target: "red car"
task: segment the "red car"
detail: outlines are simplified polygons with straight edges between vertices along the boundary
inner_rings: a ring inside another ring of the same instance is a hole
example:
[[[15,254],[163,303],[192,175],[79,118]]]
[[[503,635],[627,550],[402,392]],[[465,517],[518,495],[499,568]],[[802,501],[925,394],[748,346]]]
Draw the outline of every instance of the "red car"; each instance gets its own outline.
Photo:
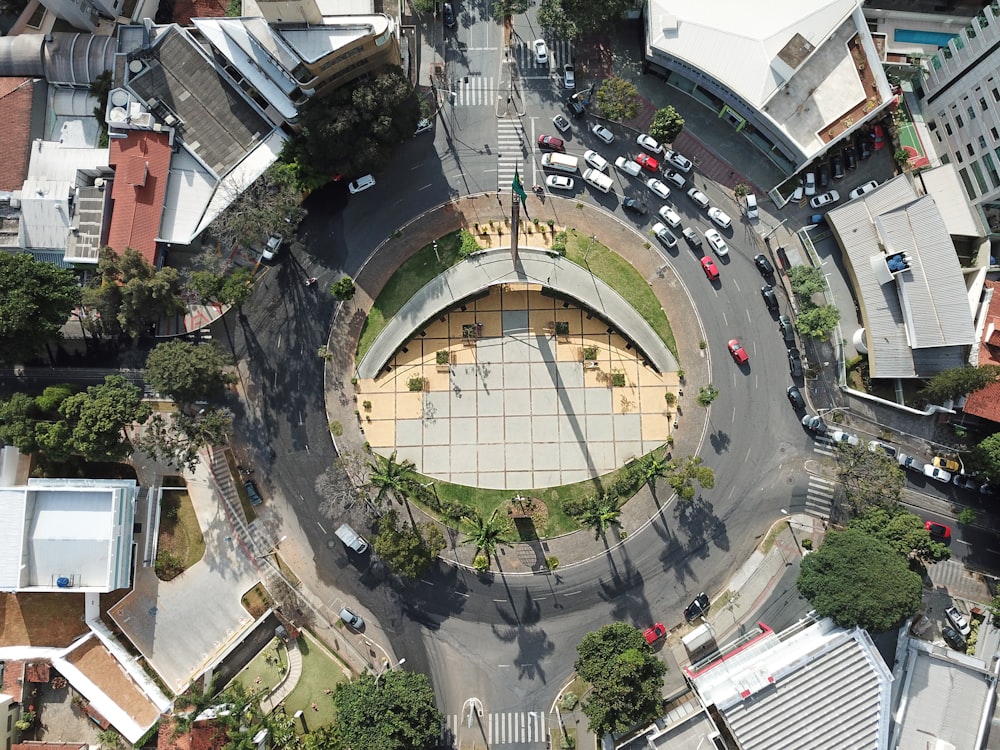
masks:
[[[746,351],[742,346],[738,339],[733,339],[728,342],[729,351],[736,363],[741,365],[748,362],[749,357]]]
[[[644,637],[647,643],[651,645],[660,639],[664,637],[667,631],[662,623],[657,623],[643,631]]]
[[[659,173],[659,164],[657,160],[648,154],[642,153],[635,157],[635,161],[640,164],[643,168],[654,173]]]
[[[553,136],[545,135],[539,135],[537,141],[539,149],[561,152],[565,152],[564,141],[561,139]]]
[[[705,256],[700,259],[700,261],[707,278],[711,281],[717,280],[719,277],[719,273],[713,260],[709,256]]]
[[[926,520],[925,527],[932,537],[946,540],[950,539],[951,533],[950,527],[946,525]]]
[[[885,135],[884,128],[879,124],[875,124],[871,133],[871,135],[873,142],[874,150],[878,151],[885,147]]]

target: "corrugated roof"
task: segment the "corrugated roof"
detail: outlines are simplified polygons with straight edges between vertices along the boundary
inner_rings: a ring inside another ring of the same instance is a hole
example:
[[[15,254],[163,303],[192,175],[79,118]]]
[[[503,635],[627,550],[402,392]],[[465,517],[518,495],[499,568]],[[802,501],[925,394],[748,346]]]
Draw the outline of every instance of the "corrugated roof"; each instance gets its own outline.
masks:
[[[43,49],[45,71],[44,76],[51,83],[65,83],[85,87],[106,70],[113,70],[117,39],[113,36],[85,33],[55,32],[46,37],[47,41]]]
[[[157,261],[157,244],[171,157],[171,149],[168,134],[133,130],[126,137],[113,139],[110,146],[111,164],[117,168],[112,193],[113,207],[107,244],[119,253],[130,247],[140,252],[147,261],[156,266]]]

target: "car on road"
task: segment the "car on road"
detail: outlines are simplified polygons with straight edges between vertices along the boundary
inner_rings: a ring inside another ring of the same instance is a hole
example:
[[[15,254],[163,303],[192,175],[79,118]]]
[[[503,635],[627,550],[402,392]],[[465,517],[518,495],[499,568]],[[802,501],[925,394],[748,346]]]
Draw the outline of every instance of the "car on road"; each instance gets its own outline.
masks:
[[[806,406],[805,401],[798,387],[793,385],[786,389],[786,395],[793,408],[797,411],[805,410]]]
[[[918,472],[922,472],[923,468],[923,464],[914,457],[901,452],[897,457],[897,463],[902,469]]]
[[[456,20],[453,8],[450,3],[444,3],[442,13],[445,26],[452,29],[456,24]]]
[[[536,63],[539,65],[548,65],[548,52],[546,44],[543,39],[537,39],[533,42],[533,46]]]
[[[618,170],[633,177],[637,177],[641,172],[641,167],[634,161],[623,156],[619,156],[615,161],[615,165]]]
[[[611,143],[615,140],[613,133],[606,127],[598,123],[592,126],[591,132],[602,141],[607,144]]]
[[[414,137],[423,133],[429,131],[433,129],[433,120],[425,118],[418,121],[417,126],[414,132]]]
[[[661,181],[655,178],[651,178],[646,181],[647,188],[661,199],[666,200],[670,194],[670,189]]]
[[[837,190],[832,190],[814,197],[810,201],[810,206],[814,209],[818,209],[822,207],[830,205],[840,200],[840,196]]]
[[[665,636],[667,631],[663,623],[656,623],[643,631],[643,635],[647,643],[651,645],[653,644]]]
[[[746,215],[748,219],[759,219],[759,210],[757,200],[755,194],[749,193],[744,197],[746,208]]]
[[[719,277],[719,272],[713,260],[707,256],[703,256],[700,260],[701,265],[706,276],[711,281],[717,280]]]
[[[248,498],[252,506],[258,506],[262,504],[263,500],[258,490],[254,481],[249,479],[244,481],[244,487]]]
[[[575,186],[575,179],[562,175],[548,175],[545,181],[546,186],[552,189],[568,191],[573,190]]]
[[[702,242],[701,237],[697,231],[690,227],[685,227],[682,231],[682,235],[690,245],[700,249],[702,246]]]
[[[755,255],[754,259],[754,263],[761,275],[766,278],[774,277],[774,268],[771,262],[763,253]]]
[[[360,631],[364,626],[364,621],[362,617],[354,612],[349,607],[344,607],[340,610],[339,615],[340,619],[352,629]]]
[[[676,169],[688,174],[693,166],[691,161],[678,152],[673,150],[669,150],[665,152],[664,157],[665,161],[671,164]]]
[[[778,319],[779,326],[778,329],[782,335],[786,345],[795,345],[795,340],[794,327],[790,318],[786,315],[780,315]]]
[[[858,150],[860,160],[865,160],[871,157],[873,153],[873,149],[870,134],[866,133],[859,133],[855,139],[855,144]]]
[[[565,145],[563,140],[557,137],[543,134],[538,136],[537,144],[540,149],[561,152],[565,152]]]
[[[951,535],[951,530],[949,526],[929,520],[925,522],[925,528],[929,533],[933,537],[941,539],[950,539]]]
[[[975,475],[957,474],[953,475],[952,483],[960,489],[973,491],[977,491],[982,484],[981,478]]]
[[[874,453],[875,452],[881,450],[886,455],[891,458],[896,458],[898,452],[896,448],[884,442],[877,440],[871,440],[868,444],[868,450]]]
[[[716,207],[710,207],[707,212],[710,219],[721,228],[726,229],[730,228],[732,223],[730,217],[720,209]]]
[[[845,173],[843,158],[840,152],[837,152],[831,155],[829,162],[833,179],[837,180],[844,179]]]
[[[283,235],[279,233],[272,233],[268,239],[261,254],[261,259],[267,261],[272,261],[280,250],[283,244]]]
[[[822,418],[817,415],[811,415],[807,414],[802,417],[801,423],[804,427],[820,435],[827,433],[828,427]]]
[[[932,464],[936,467],[952,472],[959,471],[961,467],[958,461],[953,459],[941,456],[935,456],[932,460]]]
[[[979,488],[979,493],[985,496],[995,496],[1000,494],[1000,484],[989,482],[982,484]]]
[[[857,153],[853,145],[848,144],[844,149],[843,154],[845,164],[848,170],[852,170],[856,169],[858,164]]]
[[[659,173],[659,162],[653,157],[645,153],[641,153],[635,156],[635,161],[648,171],[655,173]]]
[[[951,479],[951,473],[941,468],[934,466],[931,464],[924,464],[923,469],[923,474],[927,477],[943,483],[949,483]]]
[[[652,232],[662,246],[669,250],[677,247],[677,238],[663,223],[657,222],[652,226]]]
[[[871,133],[874,150],[878,151],[885,147],[885,132],[883,126],[879,124],[875,124]]]
[[[967,618],[955,607],[952,606],[945,609],[944,613],[946,618],[957,631],[961,634],[963,638],[967,637],[971,632],[971,628]]]
[[[731,355],[735,362],[740,365],[744,364],[748,362],[749,356],[739,340],[737,339],[733,339],[728,342],[728,348]]]
[[[576,88],[575,79],[575,67],[571,64],[565,64],[563,68],[564,86],[566,90],[572,90]]]
[[[804,193],[807,197],[815,195],[817,187],[816,176],[814,172],[807,172],[804,176],[803,181],[804,189]]]
[[[853,200],[878,187],[878,183],[873,180],[860,185],[850,192],[849,199]]]
[[[567,111],[574,119],[578,119],[584,116],[586,111],[584,107],[575,96],[567,98],[563,101]]]
[[[686,184],[686,180],[683,174],[677,171],[671,170],[664,170],[664,178],[680,189],[684,188]]]
[[[859,446],[861,443],[860,439],[856,436],[843,430],[838,429],[828,433],[830,440],[836,444],[845,444],[853,446]]]
[[[658,214],[669,227],[676,228],[681,225],[681,217],[671,206],[665,205],[658,210]]]
[[[705,229],[705,238],[718,257],[727,257],[729,253],[728,247],[724,239],[715,228]]]
[[[952,648],[962,653],[966,652],[968,647],[967,642],[957,630],[946,626],[942,628],[942,636],[948,645]]]
[[[571,126],[569,121],[561,114],[553,117],[552,120],[553,124],[558,131],[562,133],[569,131]]]
[[[636,143],[642,148],[652,154],[661,154],[663,149],[661,145],[653,138],[647,134],[641,132],[636,139]]]
[[[584,154],[584,159],[587,164],[595,170],[607,172],[609,165],[609,163],[602,155],[595,151],[591,150],[587,150]]]
[[[639,215],[645,215],[647,211],[646,205],[637,199],[628,197],[622,198],[621,205],[625,211]]]
[[[698,206],[703,209],[708,209],[710,205],[707,197],[703,192],[693,187],[687,191],[688,197]]]
[[[803,375],[803,366],[801,356],[799,350],[793,346],[787,353],[790,374],[793,379],[801,378]]]
[[[374,186],[376,182],[372,174],[367,174],[349,183],[348,189],[351,194],[356,194],[366,190]]]
[[[708,595],[703,591],[684,609],[684,616],[686,621],[691,622],[706,613],[710,607],[710,601]]]
[[[769,285],[766,285],[761,288],[761,295],[767,309],[771,312],[777,312],[779,309],[779,303],[773,286]]]

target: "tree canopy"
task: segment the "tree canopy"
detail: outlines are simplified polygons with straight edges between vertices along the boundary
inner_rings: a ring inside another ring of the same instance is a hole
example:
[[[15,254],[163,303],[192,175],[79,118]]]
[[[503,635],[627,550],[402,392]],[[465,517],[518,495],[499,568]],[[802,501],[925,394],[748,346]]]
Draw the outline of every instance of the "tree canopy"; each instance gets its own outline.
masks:
[[[880,506],[867,507],[862,513],[848,523],[850,528],[857,529],[881,540],[890,546],[902,557],[914,556],[924,563],[931,563],[949,559],[951,554],[947,546],[933,539],[921,518],[898,505]]]
[[[840,444],[837,453],[837,478],[845,487],[847,501],[853,512],[859,513],[871,506],[888,506],[897,504],[902,498],[905,478],[896,461],[881,450],[870,451],[865,444],[854,446],[847,444]]]
[[[796,295],[805,300],[810,299],[814,294],[824,291],[826,287],[826,282],[822,269],[813,266],[801,265],[793,265],[788,270],[788,276],[792,290]]]
[[[651,136],[662,143],[673,143],[684,127],[685,121],[672,106],[669,105],[656,111],[648,131]]]
[[[43,349],[46,343],[55,340],[81,296],[73,272],[47,262],[36,261],[31,254],[2,252],[0,256],[0,361],[10,364],[30,359]]]
[[[302,194],[297,182],[295,170],[288,165],[275,164],[251,184],[234,186],[231,203],[212,223],[210,231],[221,240],[225,248],[240,247],[249,248],[254,255],[262,247],[273,233],[284,234],[297,227],[304,214],[301,204]]]
[[[149,353],[146,363],[146,381],[159,392],[168,396],[182,406],[191,405],[197,401],[210,399],[221,394],[224,385],[230,381],[224,370],[226,363],[218,350],[212,344],[197,344],[180,340],[173,340],[159,344]]]
[[[349,750],[354,747],[369,750],[431,750],[437,746],[443,714],[436,708],[433,691],[426,676],[419,673],[400,670],[389,670],[377,677],[367,673],[350,681],[338,684],[333,693],[333,701],[337,711],[337,718],[332,728],[330,750]]]
[[[1000,480],[1000,432],[989,436],[984,439],[972,450],[966,463],[968,468],[974,468],[993,480]]]
[[[608,26],[620,20],[626,11],[633,7],[634,3],[624,0],[610,0],[602,3],[590,2],[586,0],[542,0],[538,11],[538,23],[545,29],[549,30],[555,36],[573,39],[582,34],[606,30]]]
[[[632,83],[622,78],[612,76],[605,79],[598,88],[596,94],[596,100],[602,114],[609,119],[618,122],[634,118],[638,114],[639,102],[638,88]]]
[[[523,13],[527,11],[529,4],[528,0],[493,0],[493,13],[495,18],[501,19],[505,17]]]
[[[806,306],[799,314],[796,320],[796,327],[802,335],[818,339],[824,338],[833,331],[840,319],[840,311],[835,304],[818,306]]]
[[[822,617],[831,617],[841,627],[860,626],[873,633],[880,633],[900,624],[918,609],[921,599],[921,577],[909,568],[905,557],[883,540],[856,528],[848,528],[841,531],[831,530],[820,547],[802,559],[797,588]]]
[[[144,427],[135,446],[155,459],[163,461],[172,466],[183,467],[193,471],[198,462],[198,453],[202,448],[227,443],[234,415],[230,410],[223,408],[208,408],[193,416],[180,412],[171,415],[155,414]]]
[[[429,522],[421,523],[416,527],[399,521],[398,514],[395,510],[391,510],[378,519],[378,532],[374,541],[375,552],[383,559],[396,574],[404,578],[415,579],[424,573],[434,562],[437,556],[446,546],[444,538],[437,526]]]
[[[930,402],[939,403],[956,399],[979,390],[997,381],[1000,376],[1000,366],[994,365],[985,365],[980,367],[966,366],[945,370],[933,376],[926,384],[921,392]]]
[[[580,30],[575,20],[568,15],[564,7],[564,0],[541,0],[537,15],[537,22],[554,37],[572,40],[579,36]]]
[[[670,461],[667,466],[666,479],[680,500],[686,502],[692,500],[696,495],[695,482],[703,489],[712,489],[714,485],[714,472],[708,467],[703,465],[703,459],[699,456],[688,456],[678,461]]]

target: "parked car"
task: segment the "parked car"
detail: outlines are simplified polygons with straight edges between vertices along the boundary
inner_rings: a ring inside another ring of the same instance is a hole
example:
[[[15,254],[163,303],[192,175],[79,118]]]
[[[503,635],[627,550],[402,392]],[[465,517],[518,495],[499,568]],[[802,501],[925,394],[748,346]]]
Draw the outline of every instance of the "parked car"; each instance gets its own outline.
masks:
[[[244,480],[244,487],[248,498],[252,506],[258,506],[262,504],[263,500],[253,480]]]
[[[665,179],[672,183],[678,188],[683,189],[686,184],[686,180],[683,174],[677,171],[669,170],[665,170],[664,175]]]
[[[788,350],[788,358],[790,374],[793,379],[801,378],[803,375],[803,366],[801,356],[799,350],[793,346],[792,348]]]
[[[807,172],[803,177],[804,192],[807,197],[815,195],[817,187],[815,172]]]
[[[843,179],[845,172],[843,158],[841,154],[839,152],[832,154],[829,161],[833,179],[838,180]]]
[[[701,208],[704,209],[708,209],[710,204],[706,194],[693,187],[688,190],[687,194],[691,200]]]
[[[960,634],[964,638],[968,636],[971,632],[971,627],[966,617],[955,607],[952,606],[945,609],[945,616],[951,624]]]
[[[649,190],[661,199],[666,200],[670,194],[670,189],[661,181],[655,178],[651,178],[646,181],[646,185]]]
[[[647,211],[646,205],[634,198],[628,197],[622,198],[621,205],[623,210],[638,215],[645,215]]]
[[[677,247],[677,238],[663,223],[657,222],[652,226],[652,232],[661,245],[666,249],[671,250]]]
[[[719,232],[715,228],[705,230],[705,238],[718,257],[727,257],[729,253],[728,247],[725,241]]]
[[[955,474],[952,480],[953,484],[960,489],[977,491],[982,484],[981,478],[975,475]]]
[[[874,150],[878,151],[885,147],[885,131],[881,124],[875,124],[872,130],[871,134]]]
[[[1000,484],[988,482],[981,485],[979,489],[979,493],[985,496],[995,496],[1000,494]]]
[[[871,157],[873,150],[870,134],[866,133],[859,133],[855,139],[855,144],[861,160],[865,160]]]
[[[552,189],[567,191],[573,190],[575,186],[575,179],[562,175],[548,175],[545,181],[546,186]]]
[[[640,153],[635,156],[635,161],[648,171],[655,173],[659,173],[659,163],[657,159],[645,153]]]
[[[874,453],[875,452],[880,450],[885,454],[891,458],[896,458],[897,454],[897,449],[894,447],[884,442],[877,440],[873,440],[868,442],[868,450]]]
[[[917,458],[904,453],[899,453],[897,457],[897,462],[902,469],[918,472],[923,472],[923,465]]]
[[[924,464],[923,469],[923,474],[927,477],[943,483],[949,483],[951,479],[951,473],[941,468],[934,466],[931,464]]]
[[[565,64],[563,69],[564,77],[564,89],[571,90],[575,89],[575,67],[571,64]]]
[[[681,217],[671,206],[665,205],[658,210],[658,214],[669,227],[676,228],[681,225]]]
[[[946,540],[951,538],[951,530],[949,526],[929,520],[925,522],[925,528],[930,534],[933,537]]]
[[[539,65],[548,65],[548,53],[546,44],[543,39],[537,39],[533,42],[533,46],[536,63]]]
[[[790,197],[789,202],[792,203],[799,203],[803,200],[804,192],[804,186],[800,184],[798,187],[796,187]]]
[[[344,607],[339,611],[339,616],[342,621],[354,630],[361,630],[364,626],[364,621],[362,617],[354,612],[348,607]]]
[[[585,109],[578,99],[574,97],[570,97],[564,100],[564,104],[568,113],[575,119],[578,119],[583,117],[585,113]]]
[[[849,199],[853,200],[878,187],[878,183],[873,180],[860,185],[850,192]]]
[[[941,456],[935,456],[932,460],[932,464],[936,467],[952,472],[959,471],[961,467],[958,461],[953,459]]]
[[[756,197],[754,193],[750,193],[745,196],[746,212],[747,219],[759,219],[759,211]]]
[[[819,189],[824,191],[830,186],[830,170],[828,164],[825,162],[820,162],[817,166],[817,176]]]
[[[350,194],[357,194],[372,187],[376,184],[373,175],[369,174],[361,177],[349,183],[348,187]]]
[[[778,319],[779,328],[778,329],[782,335],[786,345],[795,345],[795,340],[794,327],[790,318],[786,315],[780,315]]]
[[[558,131],[562,133],[569,131],[571,126],[569,121],[562,115],[555,115],[552,119],[553,124]]]
[[[643,631],[644,638],[648,644],[652,645],[657,641],[665,636],[667,631],[663,623],[656,623]]]
[[[538,136],[537,143],[539,149],[561,152],[565,152],[565,145],[563,140],[557,137],[543,134]]]
[[[414,132],[414,137],[428,131],[432,130],[434,126],[431,119],[424,118],[418,121],[417,126]]]
[[[810,206],[814,209],[818,209],[822,207],[830,205],[840,200],[840,196],[837,190],[832,190],[814,197],[810,201]]]
[[[861,443],[860,439],[856,436],[843,430],[838,429],[828,433],[829,440],[838,445],[843,444],[854,446],[859,446]]]
[[[615,137],[614,133],[613,133],[605,127],[599,123],[596,123],[589,131],[606,143],[614,143]]]
[[[268,261],[272,261],[280,250],[283,243],[283,235],[279,233],[273,233],[268,239],[261,254],[262,260]]]
[[[793,385],[786,389],[786,395],[794,410],[799,411],[804,410],[806,407],[805,401],[798,387]]]
[[[845,164],[848,170],[853,170],[857,168],[857,153],[853,145],[849,145],[844,148],[843,153]]]
[[[671,150],[667,150],[664,156],[665,161],[671,164],[676,169],[688,174],[693,166],[692,162],[677,151]]]
[[[634,161],[623,156],[619,156],[615,161],[615,165],[620,171],[633,177],[637,177],[641,171],[641,167]]]
[[[653,138],[647,134],[643,133],[637,136],[636,141],[639,146],[652,154],[661,154],[663,149],[661,145]]]
[[[772,277],[774,274],[774,269],[773,265],[765,255],[761,253],[756,255],[754,258],[754,263],[761,275],[766,278]]]
[[[700,249],[702,246],[702,240],[700,234],[694,229],[690,227],[685,227],[682,231],[682,235],[689,244],[694,247]]]
[[[584,154],[584,159],[587,164],[594,169],[606,172],[609,165],[608,161],[601,155],[597,152],[592,150],[587,150]]]
[[[700,262],[707,278],[711,281],[717,280],[719,277],[719,272],[713,260],[707,256],[703,256],[700,260]]]
[[[779,303],[773,286],[769,285],[766,285],[761,288],[761,295],[768,310],[773,313],[779,311]]]
[[[808,414],[803,416],[801,422],[804,427],[820,435],[827,433],[828,427],[822,418],[817,415],[810,415]]]
[[[702,592],[684,609],[684,616],[686,621],[691,622],[706,613],[710,606],[710,600],[706,593]]]
[[[947,644],[952,648],[962,653],[966,652],[968,647],[966,641],[961,635],[961,634],[952,628],[947,626],[942,628],[942,635]]]
[[[732,223],[730,217],[720,209],[716,207],[710,207],[707,212],[709,217],[715,224],[724,229],[730,228]]]

